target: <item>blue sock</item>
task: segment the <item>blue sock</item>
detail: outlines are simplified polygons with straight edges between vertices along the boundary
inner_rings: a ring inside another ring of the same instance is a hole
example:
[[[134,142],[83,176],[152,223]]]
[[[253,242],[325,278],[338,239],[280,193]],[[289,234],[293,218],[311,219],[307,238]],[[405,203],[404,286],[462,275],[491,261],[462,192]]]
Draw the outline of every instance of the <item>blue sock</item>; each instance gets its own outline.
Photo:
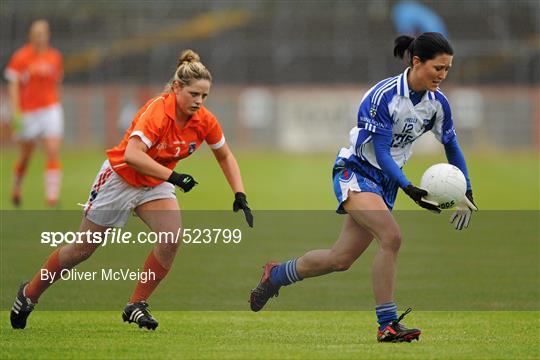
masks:
[[[382,330],[389,324],[393,321],[397,319],[397,305],[393,302],[388,302],[376,306],[375,308],[380,330]]]
[[[271,270],[270,278],[270,282],[275,285],[283,286],[285,285],[289,285],[295,282],[303,280],[299,276],[296,269],[296,265],[297,259],[293,259],[279,265],[275,267]]]

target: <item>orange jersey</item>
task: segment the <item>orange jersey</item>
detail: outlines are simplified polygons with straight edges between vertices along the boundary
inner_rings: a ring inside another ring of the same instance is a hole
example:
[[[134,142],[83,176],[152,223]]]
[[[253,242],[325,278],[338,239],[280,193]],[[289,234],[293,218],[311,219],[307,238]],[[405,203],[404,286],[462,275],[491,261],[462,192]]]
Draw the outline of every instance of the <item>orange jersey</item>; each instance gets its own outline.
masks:
[[[50,47],[46,50],[42,52],[37,52],[32,44],[27,44],[16,51],[11,58],[5,70],[5,77],[10,81],[18,81],[19,85],[19,107],[22,112],[27,112],[42,108],[60,102],[59,95],[58,86],[63,76],[63,62],[61,53],[57,50]]]
[[[138,136],[148,147],[147,154],[158,163],[170,169],[174,169],[178,161],[191,155],[200,145],[203,141],[207,142],[212,149],[219,149],[225,142],[221,128],[215,116],[202,106],[188,121],[181,130],[176,123],[176,96],[172,93],[166,93],[154,98],[149,101],[140,109],[119,145],[106,151],[109,161],[113,170],[132,186],[138,187],[147,186],[151,187],[158,185],[164,181],[139,173],[124,162],[124,153],[129,139],[134,136]]]

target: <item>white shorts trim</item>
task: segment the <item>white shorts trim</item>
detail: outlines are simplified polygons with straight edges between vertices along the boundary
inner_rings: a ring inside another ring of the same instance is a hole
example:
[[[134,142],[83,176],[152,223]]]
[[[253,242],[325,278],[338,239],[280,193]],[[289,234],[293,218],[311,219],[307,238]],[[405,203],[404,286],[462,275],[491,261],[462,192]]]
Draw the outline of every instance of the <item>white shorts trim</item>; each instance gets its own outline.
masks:
[[[123,227],[127,221],[132,211],[138,206],[150,201],[160,199],[176,199],[175,189],[173,184],[164,182],[154,187],[136,187],[132,186],[126,182],[117,174],[112,169],[108,160],[105,160],[92,186],[89,199],[84,206],[84,213],[86,218],[99,225],[109,227]]]
[[[349,191],[359,192],[363,192],[362,191],[358,183],[356,176],[356,174],[352,174],[350,180],[348,181],[341,181],[340,179],[339,183],[341,190],[341,196],[339,200],[340,205],[345,202],[348,198],[349,194]]]

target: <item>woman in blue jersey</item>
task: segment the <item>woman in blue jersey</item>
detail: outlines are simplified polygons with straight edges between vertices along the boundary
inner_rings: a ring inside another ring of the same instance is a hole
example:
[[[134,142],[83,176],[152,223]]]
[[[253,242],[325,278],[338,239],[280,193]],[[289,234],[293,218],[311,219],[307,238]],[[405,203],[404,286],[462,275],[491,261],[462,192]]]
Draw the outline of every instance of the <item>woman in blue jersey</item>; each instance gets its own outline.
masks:
[[[361,101],[357,126],[350,131],[350,147],[341,149],[337,157],[333,170],[334,189],[339,203],[337,213],[346,214],[341,233],[331,249],[312,250],[300,257],[283,263],[270,262],[265,265],[261,281],[251,293],[250,302],[252,311],[259,311],[271,297],[277,295],[280,287],[307,278],[347,270],[366,249],[375,237],[379,243],[372,270],[373,291],[376,303],[376,313],[379,325],[377,339],[382,342],[396,342],[418,340],[421,330],[407,328],[399,322],[410,309],[398,318],[394,296],[396,259],[400,248],[402,236],[400,229],[391,213],[399,187],[420,207],[437,213],[441,212],[437,204],[423,199],[427,192],[413,185],[406,177],[401,169],[410,156],[414,141],[427,131],[431,131],[444,146],[448,161],[462,170],[467,180],[467,196],[451,219],[455,227],[460,230],[467,227],[472,211],[476,210],[465,160],[457,141],[448,100],[439,89],[440,83],[445,79],[452,64],[453,50],[450,44],[440,33],[422,33],[418,38],[399,36],[395,41],[394,55],[399,58],[408,57],[409,67],[401,74],[384,80],[369,89]]]

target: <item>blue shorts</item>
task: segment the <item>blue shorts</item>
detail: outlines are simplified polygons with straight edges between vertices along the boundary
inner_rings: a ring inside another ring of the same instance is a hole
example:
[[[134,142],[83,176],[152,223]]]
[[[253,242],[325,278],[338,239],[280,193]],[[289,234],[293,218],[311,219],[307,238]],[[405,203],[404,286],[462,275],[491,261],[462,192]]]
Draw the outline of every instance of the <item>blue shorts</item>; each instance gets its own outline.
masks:
[[[338,156],[333,167],[333,185],[335,194],[339,204],[336,212],[340,214],[345,214],[346,212],[342,204],[347,200],[349,191],[366,192],[371,192],[380,195],[387,206],[392,211],[399,187],[398,183],[393,180],[381,170],[376,168],[367,162],[363,161],[356,157],[344,158]]]

